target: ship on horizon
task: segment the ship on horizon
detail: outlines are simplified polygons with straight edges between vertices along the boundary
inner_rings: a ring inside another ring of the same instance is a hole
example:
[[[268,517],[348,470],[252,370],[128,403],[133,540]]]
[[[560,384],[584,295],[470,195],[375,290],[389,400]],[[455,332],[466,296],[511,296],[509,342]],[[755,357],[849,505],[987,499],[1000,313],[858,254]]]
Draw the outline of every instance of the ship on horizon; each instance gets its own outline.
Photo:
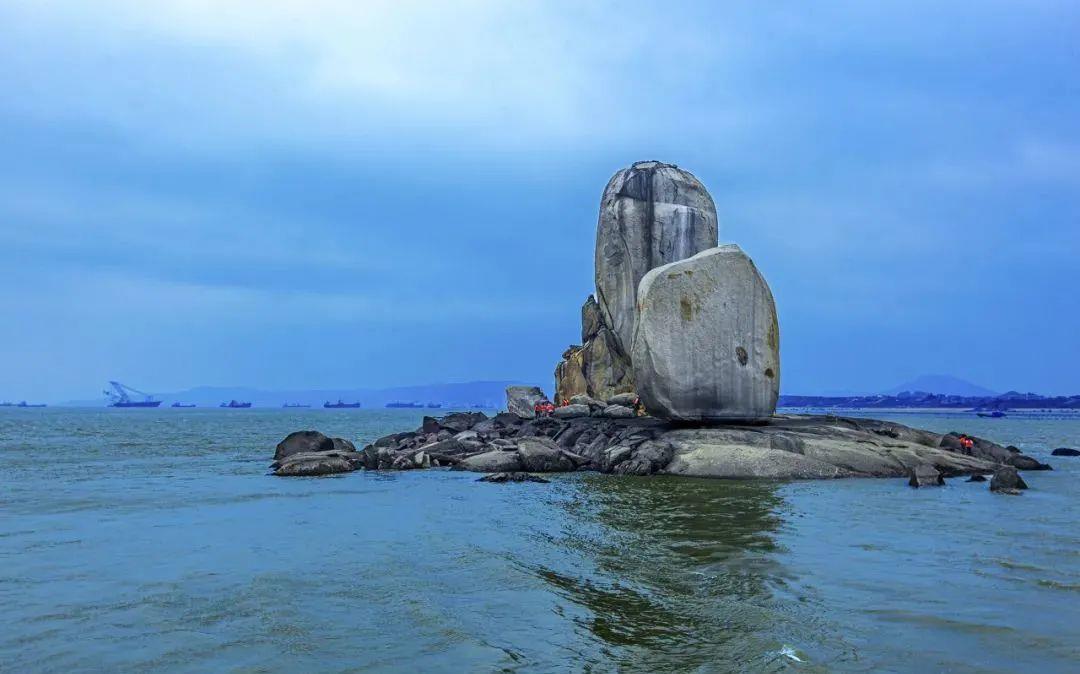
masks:
[[[311,406],[310,404],[298,403],[286,403],[281,406],[284,408],[310,408]]]
[[[421,403],[417,402],[405,402],[395,401],[393,402],[389,402],[385,404],[385,408],[393,408],[416,409],[422,408],[425,406]]]
[[[119,408],[155,408],[160,406],[162,401],[155,398],[149,394],[130,387],[116,381],[110,381],[109,383],[113,390],[102,391],[109,401],[108,406]],[[139,399],[133,398],[131,394],[141,397]]]
[[[173,408],[195,408],[197,405],[194,403],[184,403],[177,401],[170,406]]]
[[[361,402],[349,403],[343,402],[340,398],[336,403],[324,402],[323,407],[329,409],[343,409],[348,408],[350,409],[361,408]]]
[[[42,403],[31,404],[24,400],[16,404],[8,401],[0,402],[0,407],[32,408],[43,408],[47,406],[46,404]]]
[[[219,405],[220,408],[239,409],[243,409],[252,407],[252,402],[244,402],[233,399],[227,402],[224,402]]]

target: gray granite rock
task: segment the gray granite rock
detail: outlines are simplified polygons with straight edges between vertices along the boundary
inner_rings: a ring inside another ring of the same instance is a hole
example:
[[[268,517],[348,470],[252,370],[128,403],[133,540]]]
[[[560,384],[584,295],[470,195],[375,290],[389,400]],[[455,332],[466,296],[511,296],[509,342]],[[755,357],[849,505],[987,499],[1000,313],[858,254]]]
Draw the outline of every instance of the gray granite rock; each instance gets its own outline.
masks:
[[[555,419],[567,419],[579,417],[589,416],[590,410],[587,405],[579,404],[572,404],[556,408],[552,414]]]
[[[778,322],[772,293],[751,260],[737,245],[727,245],[705,251],[690,258],[653,269],[641,280],[638,305],[640,310],[632,357],[636,390],[648,412],[664,419],[688,421],[764,420],[774,413],[779,392],[780,371]]]
[[[334,441],[320,432],[313,430],[292,432],[276,446],[274,458],[280,460],[294,454],[317,452],[327,452],[335,449]]]
[[[517,452],[511,452],[495,450],[467,457],[455,465],[455,469],[479,472],[516,472],[522,469],[521,462]]]
[[[909,481],[909,486],[917,488],[933,486],[941,486],[945,485],[945,481],[942,475],[937,469],[932,466],[926,464],[915,466],[911,471]]]
[[[637,313],[637,290],[642,277],[652,268],[686,258],[718,244],[718,228],[715,206],[709,193],[697,178],[676,166],[655,161],[642,161],[619,171],[611,178],[602,195],[595,251],[596,298],[604,323],[612,329],[617,347],[625,354],[630,354]]]
[[[546,398],[542,390],[535,386],[509,386],[506,390],[508,412],[527,419],[535,418],[535,405]]]

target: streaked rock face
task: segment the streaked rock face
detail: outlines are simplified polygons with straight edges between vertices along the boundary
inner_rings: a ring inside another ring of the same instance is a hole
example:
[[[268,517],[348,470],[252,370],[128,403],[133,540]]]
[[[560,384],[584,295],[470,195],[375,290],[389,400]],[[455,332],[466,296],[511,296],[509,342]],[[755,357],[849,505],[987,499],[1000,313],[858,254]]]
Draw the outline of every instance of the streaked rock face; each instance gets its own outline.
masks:
[[[603,321],[613,332],[618,349],[628,355],[631,350],[637,314],[637,292],[640,281],[650,269],[689,257],[718,244],[717,216],[713,201],[706,189],[693,175],[673,165],[652,161],[634,163],[630,168],[621,170],[612,177],[603,193],[598,225],[595,254],[595,277],[598,303]]]
[[[636,390],[649,413],[666,419],[704,421],[768,418],[774,413],[778,396],[780,374],[778,321],[771,290],[748,256],[735,244],[706,250],[690,258],[653,269],[645,275],[639,287],[637,328],[633,342],[632,361]]]
[[[576,395],[586,395],[603,400],[613,395],[633,390],[629,357],[618,348],[613,332],[603,321],[594,298],[590,296],[582,307],[582,329],[583,345],[571,346],[563,355],[555,370],[556,400],[560,402],[571,398]]]

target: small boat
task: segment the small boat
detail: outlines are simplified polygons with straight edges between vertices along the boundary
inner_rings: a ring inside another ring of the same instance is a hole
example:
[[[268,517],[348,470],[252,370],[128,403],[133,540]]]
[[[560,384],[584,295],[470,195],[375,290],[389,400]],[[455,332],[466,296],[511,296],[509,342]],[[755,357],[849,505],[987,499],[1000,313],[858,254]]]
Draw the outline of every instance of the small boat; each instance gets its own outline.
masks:
[[[245,408],[250,408],[253,404],[250,402],[243,402],[235,400],[230,400],[229,402],[220,404],[219,407],[224,408],[238,409]]]
[[[14,406],[21,408],[42,408],[46,407],[46,404],[29,404],[24,400]]]
[[[309,408],[312,406],[308,404],[296,403],[285,403],[282,408]]]
[[[329,409],[343,409],[348,408],[350,409],[361,408],[361,402],[347,403],[339,399],[335,404],[328,401],[323,404],[323,407]]]
[[[190,403],[175,402],[170,406],[173,408],[192,408],[196,407],[196,404]]]
[[[977,412],[977,417],[988,418],[1002,418],[1006,416],[1005,412],[997,411],[990,412]]]

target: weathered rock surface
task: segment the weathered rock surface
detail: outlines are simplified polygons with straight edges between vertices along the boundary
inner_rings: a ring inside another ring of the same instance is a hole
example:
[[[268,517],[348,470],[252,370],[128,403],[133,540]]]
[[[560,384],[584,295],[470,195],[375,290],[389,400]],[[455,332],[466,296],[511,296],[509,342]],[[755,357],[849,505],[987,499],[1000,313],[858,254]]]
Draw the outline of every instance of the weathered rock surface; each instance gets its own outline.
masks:
[[[1076,457],[1080,456],[1080,450],[1075,449],[1071,448],[1065,448],[1063,447],[1054,449],[1051,453],[1052,456],[1072,457]]]
[[[539,387],[531,386],[509,386],[506,390],[508,412],[524,419],[530,419],[535,417],[535,405],[547,398]]]
[[[618,405],[628,407],[632,407],[635,403],[637,399],[636,393],[632,392],[625,393],[621,393],[610,397],[606,401],[608,405]]]
[[[1004,466],[997,469],[992,476],[990,483],[990,491],[1009,494],[1019,494],[1021,490],[1027,489],[1028,487],[1014,466]]]
[[[632,418],[636,416],[636,414],[633,409],[622,405],[612,404],[603,408],[599,415],[608,418]]]
[[[586,405],[580,404],[572,404],[556,408],[552,414],[552,416],[558,419],[568,419],[578,417],[589,416],[590,412],[590,408]]]
[[[718,244],[718,231],[715,205],[707,190],[692,174],[673,165],[654,161],[643,161],[619,171],[611,178],[602,195],[595,251],[595,274],[597,301],[604,324],[611,328],[617,348],[624,354],[630,354],[637,314],[637,292],[640,281],[649,269],[686,258]],[[595,397],[602,397],[596,392],[590,392]]]
[[[602,400],[612,395],[633,389],[631,364],[628,356],[618,347],[613,331],[600,319],[594,319],[599,321],[599,325],[586,329],[583,324],[583,333],[591,332],[590,338],[583,340],[583,345],[569,347],[555,368],[556,401],[570,400],[574,395],[586,395]],[[596,305],[591,295],[586,302],[586,307]],[[583,321],[587,312],[583,308]]]
[[[890,422],[829,416],[778,415],[761,425],[718,424],[693,428],[650,417],[616,419],[599,416],[583,416],[564,419],[545,417],[523,420],[514,415],[502,414],[490,419],[475,415],[464,418],[472,427],[451,435],[443,426],[445,418],[427,426],[439,431],[398,433],[376,440],[359,452],[307,453],[275,463],[278,474],[312,475],[346,471],[362,465],[368,469],[403,470],[441,466],[486,473],[523,471],[546,472],[589,470],[628,475],[670,474],[703,477],[749,479],[809,479],[855,477],[909,477],[914,469],[927,465],[946,477],[993,472],[1003,466],[1015,470],[1001,457],[1020,456],[990,441],[978,438],[969,454],[953,450],[943,435]]]
[[[945,485],[945,480],[939,471],[931,465],[923,465],[915,466],[911,471],[909,482],[909,486],[917,488],[932,486],[941,486]]]
[[[773,295],[758,270],[738,246],[728,245],[707,250],[687,259],[649,270],[640,284],[638,303],[640,310],[632,357],[636,390],[649,413],[663,418],[688,421],[765,420],[775,412],[780,380],[779,331]]]
[[[335,449],[334,441],[320,432],[312,430],[292,432],[276,446],[274,460],[280,460],[294,454],[331,451]]]
[[[350,472],[364,466],[363,456],[359,453],[346,451],[321,451],[319,452],[306,452],[291,454],[272,464],[271,468],[276,476],[316,476]]]

